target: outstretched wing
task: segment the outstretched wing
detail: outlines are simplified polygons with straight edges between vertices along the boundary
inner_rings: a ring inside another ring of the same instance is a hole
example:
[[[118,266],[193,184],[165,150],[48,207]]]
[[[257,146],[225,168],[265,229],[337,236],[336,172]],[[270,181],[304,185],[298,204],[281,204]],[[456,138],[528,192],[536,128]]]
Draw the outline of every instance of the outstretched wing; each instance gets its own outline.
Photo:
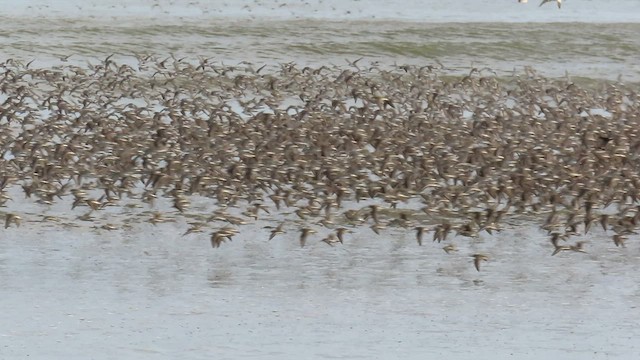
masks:
[[[545,5],[544,4],[552,1],[556,1],[559,9],[560,7],[561,9],[561,0],[542,0],[542,1],[539,6]]]

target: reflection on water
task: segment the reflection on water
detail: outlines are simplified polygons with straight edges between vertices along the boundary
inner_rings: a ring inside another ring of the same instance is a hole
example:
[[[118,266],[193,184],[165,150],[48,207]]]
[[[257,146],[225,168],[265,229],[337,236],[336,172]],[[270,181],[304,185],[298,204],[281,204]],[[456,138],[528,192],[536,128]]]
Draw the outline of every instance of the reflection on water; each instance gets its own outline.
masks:
[[[511,353],[545,355],[564,358],[602,358],[631,356],[640,350],[629,338],[637,334],[639,286],[631,275],[640,271],[636,245],[630,242],[627,249],[614,248],[605,234],[596,232],[588,237],[588,253],[562,253],[552,257],[546,234],[531,226],[512,227],[492,237],[483,234],[479,239],[452,238],[460,251],[447,255],[438,243],[415,244],[415,232],[391,227],[377,236],[367,228],[350,233],[344,246],[330,247],[320,241],[322,234],[313,235],[306,248],[299,248],[297,234],[290,232],[268,241],[269,230],[262,227],[274,221],[265,221],[252,225],[220,249],[212,250],[204,234],[175,237],[189,227],[186,223],[140,224],[126,232],[97,230],[84,227],[63,231],[44,239],[35,235],[37,228],[8,228],[0,245],[0,280],[5,291],[0,304],[11,311],[0,314],[1,324],[14,324],[0,328],[0,342],[10,349],[8,355],[42,357],[42,349],[59,349],[58,341],[75,344],[47,358],[61,357],[87,346],[99,349],[94,358],[131,357],[141,351],[161,359],[187,352],[200,359],[206,356],[277,358],[307,354],[312,357],[423,358],[424,354],[447,354],[447,358],[467,358],[472,351],[480,359],[508,358]],[[478,252],[490,254],[480,273],[474,269],[470,254]]]

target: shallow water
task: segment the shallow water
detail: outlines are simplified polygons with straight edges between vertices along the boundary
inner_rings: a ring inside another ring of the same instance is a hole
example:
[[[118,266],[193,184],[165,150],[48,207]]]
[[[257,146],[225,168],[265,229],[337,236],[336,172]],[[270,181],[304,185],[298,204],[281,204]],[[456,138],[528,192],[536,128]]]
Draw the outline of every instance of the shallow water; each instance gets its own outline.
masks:
[[[268,218],[244,227],[238,236],[218,249],[211,249],[207,233],[182,236],[188,227],[184,219],[154,226],[144,221],[128,223],[136,212],[125,209],[101,211],[93,223],[75,220],[83,211],[70,209],[69,201],[46,207],[26,201],[17,191],[2,211],[22,214],[23,227],[4,229],[0,245],[0,354],[5,358],[87,359],[137,358],[170,359],[307,358],[422,359],[429,357],[452,359],[626,359],[639,357],[640,250],[636,236],[629,239],[627,248],[615,248],[608,233],[596,232],[586,237],[588,253],[562,253],[550,257],[552,246],[544,232],[526,223],[514,224],[495,236],[484,234],[478,239],[453,238],[460,251],[447,256],[441,244],[428,242],[419,248],[412,230],[389,228],[380,237],[365,226],[348,235],[344,246],[330,247],[320,241],[326,233],[314,235],[305,249],[298,246],[298,229],[291,224],[286,233],[267,242],[269,230],[262,227],[276,225],[281,219]],[[137,53],[184,56],[214,56],[215,61],[231,63],[247,60],[257,63],[289,62],[343,65],[364,55],[363,63],[435,63],[436,59],[455,71],[465,72],[471,67],[489,66],[502,75],[529,65],[548,75],[614,79],[639,80],[640,4],[636,1],[566,1],[562,10],[546,5],[477,0],[401,2],[325,1],[316,5],[290,1],[235,2],[138,1],[134,6],[122,1],[50,2],[30,0],[17,4],[0,1],[3,11],[0,26],[2,57],[34,62],[33,67],[61,64],[60,57],[72,54],[69,63],[96,62],[112,53],[124,60]],[[470,255],[479,252],[491,256],[477,273]],[[61,217],[66,226],[40,222],[42,213]],[[108,222],[121,227],[113,232],[95,228]],[[168,204],[159,204],[159,210],[175,215]]]
[[[88,2],[76,5],[72,1],[56,2],[55,6],[42,1],[29,1],[9,8],[0,20],[0,42],[4,58],[16,58],[26,62],[35,59],[33,66],[46,66],[61,62],[59,58],[72,55],[67,61],[83,64],[88,60],[96,62],[113,53],[125,58],[140,54],[212,57],[214,61],[230,64],[246,61],[270,64],[293,61],[302,64],[346,64],[345,58],[352,60],[363,57],[362,65],[376,61],[385,64],[434,64],[439,61],[455,72],[463,73],[474,67],[489,67],[504,75],[532,66],[546,76],[570,75],[600,79],[615,79],[620,76],[623,81],[639,81],[640,65],[635,59],[640,58],[640,3],[636,1],[568,1],[561,11],[552,4],[539,7],[531,3],[466,0],[453,5],[440,1],[403,3],[399,6],[391,2],[325,2],[315,5],[298,2],[190,2],[146,1],[134,6],[118,1]]]
[[[324,234],[313,235],[304,249],[298,246],[298,230],[293,223],[284,228],[288,232],[268,241],[269,230],[262,227],[280,222],[269,217],[243,227],[239,235],[218,249],[210,249],[208,233],[181,236],[189,226],[183,220],[157,225],[141,222],[115,232],[94,228],[108,221],[122,228],[132,217],[126,209],[98,215],[94,223],[74,220],[83,211],[62,211],[67,204],[57,204],[46,211],[76,225],[67,228],[40,222],[41,205],[24,205],[23,227],[6,229],[0,247],[0,283],[4,291],[0,304],[5,311],[0,314],[0,343],[7,358],[91,358],[101,359],[144,356],[157,359],[186,358],[280,358],[304,355],[308,358],[424,358],[425,354],[455,359],[468,358],[471,353],[477,359],[536,358],[543,356],[565,359],[598,358],[629,358],[640,353],[637,343],[640,290],[636,275],[640,269],[638,242],[629,241],[628,249],[616,248],[606,234],[597,231],[588,236],[588,253],[561,253],[553,257],[547,235],[531,225],[513,225],[493,237],[483,233],[478,239],[452,238],[459,251],[448,256],[441,248],[444,244],[430,242],[419,248],[413,231],[392,227],[378,236],[365,226],[348,235],[345,246],[330,247],[320,241]],[[470,255],[478,252],[491,255],[478,273],[474,268]]]
[[[239,20],[260,18],[288,20],[297,19],[368,20],[397,20],[421,22],[558,22],[620,23],[640,21],[640,3],[634,0],[565,0],[562,10],[558,10],[554,2],[538,8],[540,1],[532,0],[525,4],[520,4],[515,0],[459,0],[454,3],[440,0],[409,0],[405,1],[361,0],[340,1],[336,0],[307,1],[293,0],[207,0],[139,0],[135,2],[120,0],[60,0],[53,3],[46,0],[26,0],[18,3],[8,0],[1,0],[0,5],[6,5],[2,11],[8,16],[22,17],[73,18],[86,18],[97,21],[107,21],[125,19],[144,19],[180,22],[185,20],[216,19],[222,18]]]

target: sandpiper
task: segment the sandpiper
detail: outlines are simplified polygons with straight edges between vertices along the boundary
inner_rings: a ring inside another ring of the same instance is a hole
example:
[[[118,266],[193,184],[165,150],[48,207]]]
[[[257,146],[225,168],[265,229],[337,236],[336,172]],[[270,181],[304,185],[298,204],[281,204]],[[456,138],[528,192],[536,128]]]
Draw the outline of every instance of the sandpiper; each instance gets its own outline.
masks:
[[[284,223],[280,223],[275,229],[271,230],[269,239],[267,240],[271,240],[277,235],[282,234],[284,233],[283,229]]]
[[[324,242],[333,247],[335,243],[339,243],[342,242],[338,239],[337,238],[335,234],[331,233],[325,238],[320,241]]]
[[[586,253],[586,252],[583,248],[584,241],[579,241],[575,243],[575,245],[564,246],[560,246],[556,245],[555,249],[551,256],[553,256],[557,254],[562,251],[570,251]]]
[[[480,265],[481,261],[488,261],[489,257],[485,255],[481,254],[474,254],[472,256],[474,260],[474,265],[477,271],[479,272],[480,270]]]
[[[304,247],[306,243],[307,238],[309,234],[314,234],[317,232],[316,231],[310,228],[306,228],[306,227],[301,229],[301,234],[299,240],[301,248],[302,247]]]
[[[421,226],[417,226],[416,228],[415,226],[416,234],[416,239],[420,247],[421,246],[422,246],[423,235],[425,231],[425,227]]]
[[[10,223],[15,223],[19,228],[21,221],[21,217],[17,215],[11,213],[7,213],[9,214],[6,214],[5,223],[5,229],[9,227],[12,224]]]
[[[454,252],[458,251],[457,247],[453,244],[449,244],[441,248],[448,254],[452,254],[450,253]]]
[[[336,229],[336,235],[340,243],[344,243],[344,234],[349,230],[343,227],[341,227]]]

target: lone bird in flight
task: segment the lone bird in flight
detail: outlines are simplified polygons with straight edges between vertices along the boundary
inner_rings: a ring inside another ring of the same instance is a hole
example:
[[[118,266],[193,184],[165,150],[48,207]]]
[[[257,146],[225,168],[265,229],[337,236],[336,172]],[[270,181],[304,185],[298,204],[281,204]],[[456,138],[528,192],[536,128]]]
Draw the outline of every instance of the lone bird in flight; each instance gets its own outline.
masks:
[[[559,9],[560,9],[562,4],[562,0],[555,0]],[[541,4],[538,6],[541,6],[548,2],[555,1],[553,0],[542,0]]]
[[[555,1],[556,1],[558,8],[561,8],[562,0],[542,0],[541,4],[538,6],[541,6],[548,2]],[[518,0],[519,3],[526,3],[529,1],[527,0]]]

